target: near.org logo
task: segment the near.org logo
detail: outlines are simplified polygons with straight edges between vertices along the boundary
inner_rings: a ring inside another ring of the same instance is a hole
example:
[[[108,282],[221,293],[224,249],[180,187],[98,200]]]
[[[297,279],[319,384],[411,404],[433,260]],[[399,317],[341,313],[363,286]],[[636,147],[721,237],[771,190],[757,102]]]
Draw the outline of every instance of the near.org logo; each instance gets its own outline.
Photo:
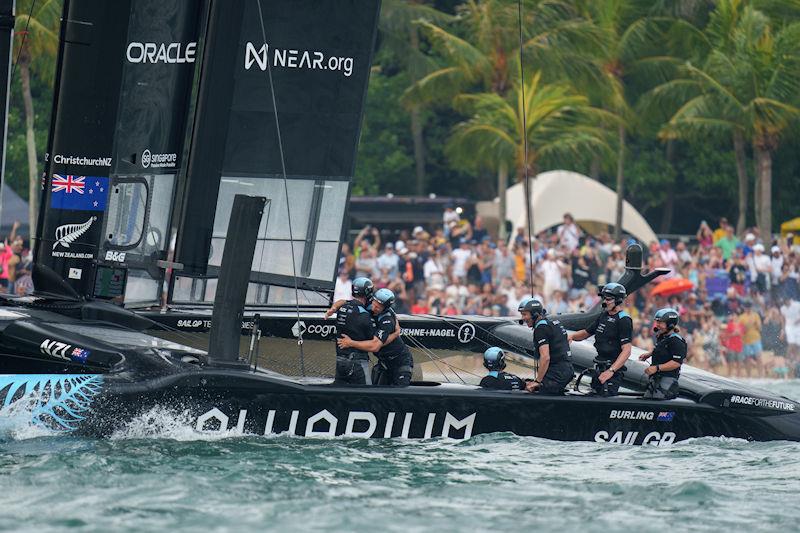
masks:
[[[304,50],[272,48],[272,67],[340,71],[347,77],[351,76],[353,69],[354,59],[350,57],[325,56],[324,52]],[[261,71],[266,71],[269,64],[269,54],[270,48],[268,44],[262,44],[259,49],[251,42],[246,42],[244,65],[245,70],[250,70],[255,63]]]

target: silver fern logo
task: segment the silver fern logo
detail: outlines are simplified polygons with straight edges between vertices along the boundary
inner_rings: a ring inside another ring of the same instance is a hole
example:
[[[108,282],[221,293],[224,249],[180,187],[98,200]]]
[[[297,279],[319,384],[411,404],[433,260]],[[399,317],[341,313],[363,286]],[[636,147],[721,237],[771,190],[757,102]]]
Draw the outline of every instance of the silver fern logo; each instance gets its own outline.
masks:
[[[8,421],[17,420],[23,423],[58,431],[71,431],[76,430],[89,413],[95,397],[101,393],[103,380],[102,375],[0,375],[0,418]]]
[[[56,241],[53,246],[54,251],[58,245],[60,245],[65,248],[69,248],[71,244],[88,231],[93,223],[97,218],[96,216],[92,216],[85,222],[81,224],[67,224],[57,227],[55,233],[55,237]]]

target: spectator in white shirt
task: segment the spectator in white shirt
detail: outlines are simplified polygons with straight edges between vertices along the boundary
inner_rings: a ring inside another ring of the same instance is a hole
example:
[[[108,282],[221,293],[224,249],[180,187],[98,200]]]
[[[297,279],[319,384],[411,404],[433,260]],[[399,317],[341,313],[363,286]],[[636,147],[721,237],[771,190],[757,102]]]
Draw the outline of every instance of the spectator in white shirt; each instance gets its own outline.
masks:
[[[565,213],[563,217],[564,223],[557,228],[557,233],[559,240],[559,244],[564,247],[570,252],[577,248],[579,244],[579,240],[582,233],[579,227],[575,223],[571,213]]]
[[[350,300],[352,297],[352,283],[348,276],[346,271],[340,270],[339,276],[337,278],[335,284],[333,301],[335,302],[341,300]]]
[[[772,286],[776,286],[779,284],[784,262],[784,258],[782,254],[780,246],[772,246],[771,251],[771,256],[770,260],[771,264],[771,278]]]
[[[396,279],[399,273],[399,262],[398,257],[394,252],[394,245],[391,243],[387,243],[384,249],[384,253],[377,258],[377,267],[379,271],[386,271],[390,280]]]
[[[664,277],[674,277],[679,261],[678,256],[671,246],[670,242],[666,239],[661,239],[660,244],[659,255],[664,267],[668,268],[672,271]]]
[[[556,257],[555,250],[548,249],[545,260],[540,264],[540,270],[544,279],[543,289],[545,300],[549,302],[551,300],[553,292],[562,289],[562,285],[564,266]]]
[[[474,253],[465,237],[459,241],[459,248],[453,251],[451,255],[453,259],[452,272],[454,276],[460,279],[464,279],[466,276],[467,270],[467,262],[474,254]]]
[[[676,245],[676,249],[675,250],[680,263],[681,264],[688,263],[692,261],[692,255],[688,250],[685,243],[682,241],[678,241]]]

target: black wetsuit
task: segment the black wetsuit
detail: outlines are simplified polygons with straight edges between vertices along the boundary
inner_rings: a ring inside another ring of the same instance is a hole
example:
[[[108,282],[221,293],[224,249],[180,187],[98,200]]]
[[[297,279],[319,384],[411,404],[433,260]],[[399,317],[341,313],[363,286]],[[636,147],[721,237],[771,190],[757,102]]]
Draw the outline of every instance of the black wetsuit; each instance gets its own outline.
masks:
[[[372,384],[379,385],[409,386],[413,371],[413,358],[408,348],[399,336],[395,340],[383,346],[376,355],[379,363],[373,366]],[[397,324],[397,319],[393,310],[389,309],[375,317],[376,327],[376,335],[383,343],[395,331]]]
[[[624,311],[620,311],[619,313],[612,315],[604,311],[586,331],[591,335],[595,335],[595,346],[597,353],[595,372],[591,385],[595,392],[604,396],[611,396],[616,395],[623,380],[626,367],[617,370],[612,377],[602,385],[599,380],[599,374],[608,369],[616,360],[620,354],[624,345],[632,343],[633,325],[630,315]]]
[[[651,365],[662,365],[672,361],[683,364],[687,353],[687,345],[685,341],[678,333],[672,332],[658,336],[652,354]],[[660,371],[650,377],[650,382],[644,397],[654,399],[671,399],[677,397],[679,390],[678,380],[680,373],[680,367],[670,371]]]
[[[536,322],[534,329],[534,343],[538,354],[540,347],[545,346],[549,347],[550,362],[546,373],[541,380],[541,384],[538,393],[549,395],[561,395],[574,376],[574,370],[571,363],[571,354],[568,341],[567,332],[558,319],[544,318]]]
[[[483,377],[479,385],[484,388],[504,390],[511,390],[515,391],[520,390],[525,390],[526,384],[525,380],[515,375],[504,372],[492,371],[487,376]]]
[[[345,334],[356,341],[372,340],[375,336],[375,329],[370,312],[357,300],[350,300],[340,307],[336,314],[337,338]],[[337,344],[336,353],[336,369],[335,382],[353,384],[368,384],[370,380],[368,369],[369,358],[368,353],[354,348],[340,349]]]

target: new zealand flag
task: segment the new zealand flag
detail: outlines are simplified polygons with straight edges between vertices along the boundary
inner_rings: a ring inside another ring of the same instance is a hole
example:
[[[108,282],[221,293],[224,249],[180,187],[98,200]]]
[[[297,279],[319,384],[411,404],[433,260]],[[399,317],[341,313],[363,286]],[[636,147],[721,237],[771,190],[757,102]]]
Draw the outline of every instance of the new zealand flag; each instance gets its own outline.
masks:
[[[97,177],[54,174],[51,183],[51,207],[56,209],[90,211],[104,211],[107,203],[109,177]]]
[[[672,421],[674,417],[675,413],[670,411],[665,411],[667,412],[659,412],[657,417],[657,421],[668,422]]]

